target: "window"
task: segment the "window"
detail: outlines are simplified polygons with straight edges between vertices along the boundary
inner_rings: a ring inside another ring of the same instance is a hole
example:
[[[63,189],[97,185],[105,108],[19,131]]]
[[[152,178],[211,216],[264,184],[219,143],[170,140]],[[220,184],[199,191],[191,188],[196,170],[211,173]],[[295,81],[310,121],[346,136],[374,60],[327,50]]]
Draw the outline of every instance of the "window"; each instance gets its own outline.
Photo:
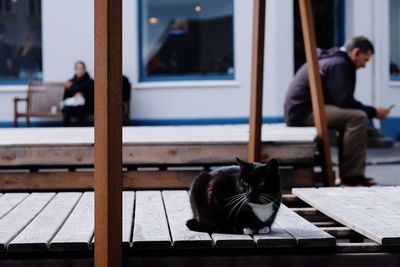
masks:
[[[40,80],[42,77],[42,70],[41,15],[41,0],[24,0],[20,1],[10,0],[0,0],[0,84],[17,83],[25,83],[29,80]]]
[[[188,80],[200,80],[233,79],[234,75],[233,26],[233,0],[140,0],[140,7],[140,81],[149,81]]]
[[[317,47],[323,49],[328,49],[334,47],[339,47],[343,45],[345,41],[345,4],[344,0],[326,0],[322,1],[318,0],[312,0],[312,5],[316,38]],[[295,73],[306,61],[306,56],[304,47],[303,34],[301,23],[299,0],[293,0],[294,4],[294,47]]]
[[[400,12],[400,0],[390,0],[390,80],[400,81],[400,20],[399,16]]]

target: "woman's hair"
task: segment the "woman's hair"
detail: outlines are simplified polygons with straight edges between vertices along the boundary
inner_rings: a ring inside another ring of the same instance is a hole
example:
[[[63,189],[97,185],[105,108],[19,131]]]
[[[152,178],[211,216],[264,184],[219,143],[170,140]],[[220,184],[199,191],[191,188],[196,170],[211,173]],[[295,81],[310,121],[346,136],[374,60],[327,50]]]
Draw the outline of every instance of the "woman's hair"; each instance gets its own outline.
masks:
[[[365,54],[369,52],[367,51],[371,51],[372,54],[374,54],[374,47],[371,41],[365,37],[363,36],[353,37],[350,41],[348,41],[345,47],[348,52],[349,52],[355,48],[359,48],[361,52]]]
[[[86,64],[82,61],[80,60],[78,61],[74,64],[75,70],[77,66],[77,65],[81,64],[86,71]]]

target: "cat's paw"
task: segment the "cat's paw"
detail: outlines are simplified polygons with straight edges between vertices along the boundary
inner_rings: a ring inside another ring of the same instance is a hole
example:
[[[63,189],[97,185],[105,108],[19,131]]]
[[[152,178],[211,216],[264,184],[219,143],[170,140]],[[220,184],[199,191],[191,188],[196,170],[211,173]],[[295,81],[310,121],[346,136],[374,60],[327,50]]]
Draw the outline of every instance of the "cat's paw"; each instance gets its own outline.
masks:
[[[258,230],[259,235],[260,234],[269,234],[271,232],[271,228],[268,226],[265,227]]]
[[[251,235],[255,232],[251,229],[249,228],[243,228],[243,234]]]

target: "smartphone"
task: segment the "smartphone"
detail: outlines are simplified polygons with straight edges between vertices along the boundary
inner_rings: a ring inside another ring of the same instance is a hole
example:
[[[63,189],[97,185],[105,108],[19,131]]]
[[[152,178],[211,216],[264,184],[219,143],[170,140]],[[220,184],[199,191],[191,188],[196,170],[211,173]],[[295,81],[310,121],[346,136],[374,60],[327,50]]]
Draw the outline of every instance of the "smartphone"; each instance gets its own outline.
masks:
[[[393,104],[389,106],[388,109],[391,110],[395,107],[395,104]]]

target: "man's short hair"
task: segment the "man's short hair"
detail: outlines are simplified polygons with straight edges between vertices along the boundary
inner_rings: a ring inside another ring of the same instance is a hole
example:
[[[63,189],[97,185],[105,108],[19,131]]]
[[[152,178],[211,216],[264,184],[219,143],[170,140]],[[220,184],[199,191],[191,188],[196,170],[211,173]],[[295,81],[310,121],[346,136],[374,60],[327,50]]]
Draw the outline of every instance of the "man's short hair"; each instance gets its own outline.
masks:
[[[345,47],[348,52],[349,52],[355,48],[359,48],[361,52],[365,54],[369,52],[367,51],[371,51],[372,54],[374,54],[374,47],[371,41],[367,38],[363,36],[353,37],[350,41],[348,41]]]

